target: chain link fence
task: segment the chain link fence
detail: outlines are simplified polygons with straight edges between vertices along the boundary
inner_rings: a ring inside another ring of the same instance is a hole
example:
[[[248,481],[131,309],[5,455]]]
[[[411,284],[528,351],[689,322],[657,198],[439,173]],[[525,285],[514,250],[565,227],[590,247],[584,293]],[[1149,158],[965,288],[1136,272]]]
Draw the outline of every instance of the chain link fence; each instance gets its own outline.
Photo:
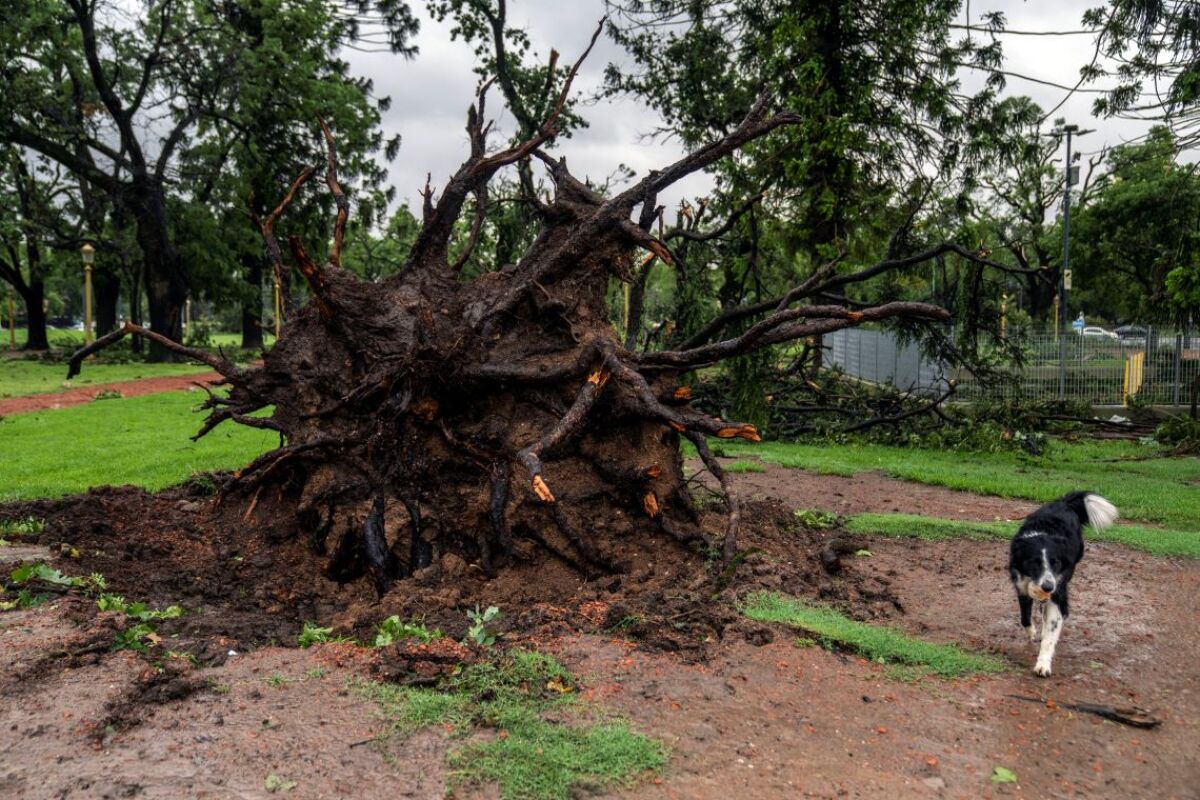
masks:
[[[1200,368],[1200,335],[1190,332],[1148,328],[1143,336],[1120,338],[1072,334],[1028,334],[1021,340],[1022,364],[1008,368],[1008,379],[984,386],[970,373],[928,357],[915,342],[902,342],[892,332],[860,328],[839,331],[824,336],[825,362],[841,369],[845,374],[874,383],[889,384],[914,393],[929,395],[942,390],[950,379],[958,380],[959,397],[968,400],[1018,399],[1032,401],[1064,399],[1099,405],[1126,405],[1132,402],[1182,407],[1191,404]]]

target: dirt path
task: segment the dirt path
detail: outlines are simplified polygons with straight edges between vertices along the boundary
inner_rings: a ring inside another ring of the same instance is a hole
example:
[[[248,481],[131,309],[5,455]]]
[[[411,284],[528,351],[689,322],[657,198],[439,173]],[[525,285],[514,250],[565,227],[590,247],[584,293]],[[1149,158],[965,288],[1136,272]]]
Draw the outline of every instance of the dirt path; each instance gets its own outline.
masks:
[[[1021,519],[1035,508],[1035,504],[1024,500],[981,495],[894,479],[877,472],[867,472],[848,477],[822,474],[764,463],[765,472],[734,473],[735,484],[745,498],[776,498],[795,508],[816,509],[845,515],[860,513],[918,513],[933,517],[979,521],[1012,520]],[[716,482],[705,472],[701,481],[712,488]],[[701,469],[700,461],[688,462],[689,472]]]
[[[1072,609],[1050,679],[1035,678],[1005,571],[1004,542],[869,539],[870,556],[848,560],[841,576],[825,576],[812,556],[836,532],[797,531],[789,509],[801,506],[845,511],[894,511],[987,519],[1023,513],[1019,504],[867,476],[832,478],[791,469],[739,476],[748,494],[771,490],[782,503],[747,503],[745,545],[763,550],[741,573],[744,587],[771,586],[848,605],[856,614],[928,639],[995,653],[1013,667],[1001,676],[908,682],[859,657],[796,645],[793,630],[740,620],[701,586],[702,606],[681,605],[703,568],[665,558],[622,577],[585,582],[551,561],[490,582],[461,569],[455,585],[409,585],[385,598],[386,611],[353,586],[320,590],[316,576],[284,594],[263,570],[276,564],[257,543],[226,530],[246,528],[240,509],[215,528],[198,502],[158,495],[145,504],[129,489],[94,493],[75,514],[47,521],[46,549],[7,547],[0,557],[48,555],[58,539],[79,544],[79,558],[54,562],[70,573],[104,572],[112,590],[190,609],[176,626],[162,625],[163,648],[197,647],[201,665],[175,675],[127,652],[108,652],[117,616],[96,614],[93,600],[74,594],[37,609],[0,614],[0,784],[20,798],[304,798],[445,796],[445,755],[463,742],[435,729],[377,747],[368,741],[387,730],[376,706],[349,688],[364,673],[360,649],[336,644],[302,650],[265,644],[293,641],[298,618],[325,622],[394,612],[397,594],[411,592],[444,631],[476,603],[496,602],[517,628],[508,635],[554,653],[583,678],[584,696],[613,709],[671,746],[671,759],[662,777],[609,795],[649,800],[756,798],[1200,798],[1200,634],[1200,562],[1156,558],[1108,544],[1091,544],[1072,585]],[[627,640],[581,622],[586,607],[650,616],[658,605],[676,639],[632,633]],[[1080,701],[1144,707],[1165,722],[1155,731],[1136,730],[1061,708]],[[706,607],[732,623],[718,632],[682,622]],[[1017,784],[993,785],[989,776],[998,765],[1017,773]],[[283,795],[265,788],[270,775],[297,785]],[[126,502],[144,510],[139,518],[121,512]],[[497,797],[491,788],[455,797]],[[295,561],[284,573],[300,575],[306,562]]]
[[[60,392],[31,395],[0,400],[0,416],[8,416],[42,410],[65,408],[92,402],[100,392],[115,391],[125,397],[129,397],[188,389],[197,382],[217,380],[220,376],[217,372],[199,372],[192,374],[147,378],[127,381],[89,385]]]

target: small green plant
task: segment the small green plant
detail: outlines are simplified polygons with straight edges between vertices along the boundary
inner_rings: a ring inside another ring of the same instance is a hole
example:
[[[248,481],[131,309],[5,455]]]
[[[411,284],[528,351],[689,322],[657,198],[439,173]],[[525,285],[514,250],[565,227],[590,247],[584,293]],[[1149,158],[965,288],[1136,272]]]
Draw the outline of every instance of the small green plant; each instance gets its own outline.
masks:
[[[146,639],[156,632],[154,626],[147,623],[138,623],[118,633],[111,648],[114,651],[129,650],[141,652],[148,649]]]
[[[431,631],[422,624],[401,621],[400,616],[394,615],[384,620],[378,628],[374,642],[374,647],[384,647],[408,639],[415,639],[422,643],[428,643],[443,636],[442,632],[436,629]]]
[[[809,509],[798,509],[793,512],[797,520],[803,527],[816,530],[828,529],[834,527],[838,521],[838,516],[833,513],[819,510]]]
[[[49,600],[50,596],[44,593],[36,594],[32,592],[27,588],[22,588],[18,592],[14,600],[6,601],[0,601],[0,611],[7,611],[17,609],[24,609],[33,608],[43,604]],[[0,594],[4,594],[1,590]]]
[[[72,588],[82,588],[85,584],[85,579],[65,576],[58,570],[53,568],[42,562],[33,562],[14,569],[10,575],[10,581],[16,585],[39,582],[51,585]]]
[[[328,673],[328,669],[324,667],[312,667],[305,672],[304,675],[306,679],[319,679],[323,677]]]
[[[298,785],[298,781],[284,779],[274,774],[269,774],[265,780],[265,790],[272,793],[293,791]]]
[[[477,604],[475,609],[466,611],[471,624],[467,633],[466,639],[480,646],[487,647],[494,645],[498,635],[490,629],[491,624],[502,615],[497,606],[490,606],[485,610],[481,612]]]
[[[220,681],[215,678],[208,678],[208,685],[210,690],[217,694],[225,695],[230,693],[232,689],[231,683]]]
[[[160,610],[150,609],[147,604],[142,602],[128,603],[121,595],[105,593],[100,595],[97,599],[97,606],[100,611],[113,611],[123,613],[140,621],[147,622],[178,618],[184,614],[184,609],[176,604]]]
[[[320,627],[312,622],[305,622],[301,632],[298,636],[297,644],[301,648],[309,648],[315,644],[328,642],[333,631],[333,627]]]
[[[995,766],[991,775],[991,781],[998,784],[1003,783],[1016,783],[1018,779],[1016,773],[1009,769],[1001,766]]]
[[[4,536],[16,538],[20,537],[39,534],[43,531],[44,525],[44,521],[31,517],[19,519],[12,519],[0,520],[0,536]]]
[[[280,688],[291,681],[283,675],[279,673],[274,673],[265,679],[266,683],[273,688]]]

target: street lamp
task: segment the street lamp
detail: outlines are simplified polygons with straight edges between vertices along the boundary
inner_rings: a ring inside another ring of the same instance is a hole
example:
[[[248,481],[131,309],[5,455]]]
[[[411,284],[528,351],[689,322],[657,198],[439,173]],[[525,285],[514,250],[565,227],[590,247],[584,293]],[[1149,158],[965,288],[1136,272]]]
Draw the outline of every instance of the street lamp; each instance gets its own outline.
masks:
[[[85,344],[90,344],[93,338],[92,333],[92,270],[95,258],[95,248],[86,242],[81,249],[81,253],[85,278],[84,301],[84,311],[85,319],[84,324]]]
[[[1073,167],[1072,148],[1072,138],[1094,132],[1094,130],[1081,130],[1078,125],[1065,124],[1060,120],[1057,128],[1049,135],[1058,138],[1065,138],[1066,150],[1063,195],[1063,259],[1058,290],[1060,316],[1056,314],[1056,323],[1061,319],[1062,331],[1060,338],[1059,369],[1059,400],[1065,399],[1066,391],[1065,361],[1066,335],[1069,331],[1068,302],[1068,293],[1071,289],[1071,278],[1069,238],[1070,230],[1070,194],[1071,186],[1078,182],[1078,168]]]

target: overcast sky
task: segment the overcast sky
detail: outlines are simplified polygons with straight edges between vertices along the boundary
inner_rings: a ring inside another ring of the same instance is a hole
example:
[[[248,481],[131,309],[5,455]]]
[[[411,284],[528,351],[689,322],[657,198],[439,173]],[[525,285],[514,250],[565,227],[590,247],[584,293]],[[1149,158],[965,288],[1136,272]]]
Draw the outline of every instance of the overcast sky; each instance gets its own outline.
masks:
[[[386,135],[401,134],[403,141],[398,158],[386,166],[399,199],[414,206],[427,171],[432,173],[434,187],[439,189],[469,151],[463,123],[476,86],[473,52],[461,41],[451,42],[448,24],[440,24],[427,17],[422,0],[412,0],[414,9],[423,21],[416,42],[421,52],[411,61],[386,53],[344,52],[355,74],[373,79],[377,95],[388,95],[394,100],[383,121]],[[623,163],[640,174],[678,158],[681,152],[677,142],[650,142],[645,136],[661,124],[658,114],[632,99],[617,99],[581,108],[590,126],[559,145],[576,175],[601,180]],[[568,64],[582,51],[603,12],[603,0],[509,0],[509,24],[527,28],[540,58],[544,61],[553,45]],[[1081,66],[1091,61],[1095,41],[1088,35],[1047,37],[1004,36],[1006,68],[1034,78],[1074,86]],[[972,23],[978,24],[984,11],[1004,11],[1009,30],[1078,31],[1082,14],[1098,0],[976,0],[971,6]],[[1085,153],[1133,139],[1146,131],[1144,122],[1096,119],[1090,115],[1094,94],[1078,93],[1068,98],[1055,115],[1095,131],[1078,144]],[[607,63],[629,63],[623,51],[603,36],[576,79],[576,91],[589,96],[600,84]],[[1047,111],[1063,101],[1067,91],[1015,78],[1008,79],[1008,93],[1029,95]],[[706,193],[710,184],[701,174],[681,183],[663,201],[674,204],[680,197]],[[968,89],[978,86],[983,77],[965,72],[960,76]],[[494,92],[489,110],[501,111],[499,92]],[[505,131],[505,114],[497,120]]]

